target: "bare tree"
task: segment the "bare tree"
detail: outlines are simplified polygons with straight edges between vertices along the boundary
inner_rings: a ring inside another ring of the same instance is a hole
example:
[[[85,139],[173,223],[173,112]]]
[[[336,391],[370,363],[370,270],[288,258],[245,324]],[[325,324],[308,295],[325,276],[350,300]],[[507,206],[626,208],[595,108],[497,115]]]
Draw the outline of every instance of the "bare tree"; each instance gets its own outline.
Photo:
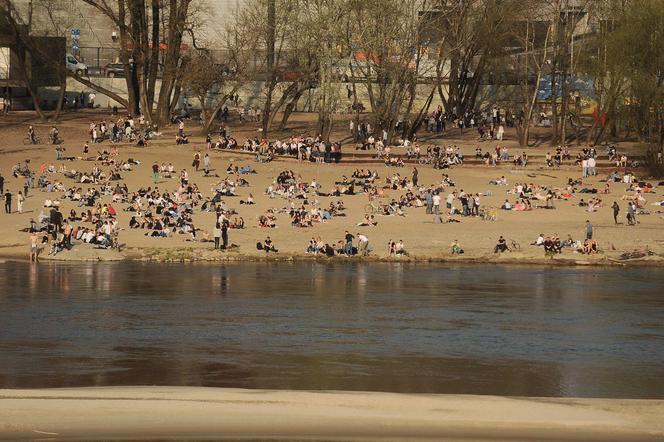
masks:
[[[549,43],[553,29],[553,24],[549,16],[537,14],[539,6],[535,3],[530,4],[536,9],[529,9],[523,10],[522,20],[516,22],[519,28],[516,34],[520,42],[520,69],[519,90],[522,107],[517,116],[515,124],[520,146],[527,146],[529,142],[530,130],[539,92],[539,85],[548,62],[549,52]]]
[[[432,45],[437,51],[436,75],[439,97],[446,111],[460,115],[475,108],[481,85],[488,72],[492,70],[496,61],[504,60],[504,50],[512,35],[513,16],[519,13],[527,1],[503,0],[475,0],[461,1],[435,0],[430,3],[426,17],[431,35]]]
[[[407,98],[414,91],[412,86],[418,75],[416,57],[420,50],[418,13],[423,5],[419,0],[396,1],[368,0],[364,1],[354,0],[349,2],[350,18],[354,26],[347,35],[351,36],[348,45],[353,77],[358,76],[368,95],[372,112],[377,126],[388,131],[388,142],[391,141],[397,119],[404,110],[404,105],[408,103]]]
[[[201,106],[204,128],[204,132],[208,132],[221,111],[226,105],[229,99],[237,94],[239,90],[249,82],[255,80],[256,72],[253,58],[256,51],[260,46],[260,38],[249,28],[238,26],[236,21],[230,25],[220,39],[223,43],[221,60],[217,60],[209,50],[200,50],[184,60],[183,73],[181,85],[196,96]]]
[[[148,121],[153,121],[162,124],[169,121],[175,89],[180,78],[182,47],[184,36],[191,28],[189,9],[192,0],[152,0],[150,4],[144,0],[117,0],[117,4],[111,4],[106,0],[80,0],[108,18],[119,29],[120,49],[120,59],[124,66],[128,96],[128,100],[118,100],[127,104],[130,112],[134,114],[142,113]],[[161,85],[155,104],[156,84],[160,64],[163,65]],[[91,81],[81,81],[81,76],[75,76],[82,83],[106,93]]]

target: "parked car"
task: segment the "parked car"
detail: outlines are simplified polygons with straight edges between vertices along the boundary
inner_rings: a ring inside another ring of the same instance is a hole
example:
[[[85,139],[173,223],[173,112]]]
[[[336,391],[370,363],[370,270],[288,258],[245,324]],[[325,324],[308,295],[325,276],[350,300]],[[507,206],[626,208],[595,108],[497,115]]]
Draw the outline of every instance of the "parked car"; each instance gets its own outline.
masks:
[[[108,63],[103,70],[104,76],[109,77],[125,77],[124,63]]]
[[[66,69],[79,75],[83,75],[88,73],[88,67],[75,58],[72,54],[66,53],[65,57]]]

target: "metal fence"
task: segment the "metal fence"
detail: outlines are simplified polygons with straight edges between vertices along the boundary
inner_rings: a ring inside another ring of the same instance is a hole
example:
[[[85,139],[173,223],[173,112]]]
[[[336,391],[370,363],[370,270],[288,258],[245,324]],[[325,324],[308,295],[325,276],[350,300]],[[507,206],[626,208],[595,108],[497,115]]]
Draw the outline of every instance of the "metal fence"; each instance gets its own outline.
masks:
[[[79,60],[90,68],[100,72],[107,64],[119,62],[120,50],[118,47],[80,47],[78,53]]]
[[[103,75],[105,66],[111,63],[120,63],[120,47],[114,47],[88,46],[82,46],[76,50],[74,54],[80,61],[88,66],[90,75]],[[212,60],[216,63],[222,64],[227,57],[225,50],[209,50]],[[186,55],[191,52],[195,51],[195,49],[182,49],[182,55]],[[73,48],[68,51],[74,52]]]

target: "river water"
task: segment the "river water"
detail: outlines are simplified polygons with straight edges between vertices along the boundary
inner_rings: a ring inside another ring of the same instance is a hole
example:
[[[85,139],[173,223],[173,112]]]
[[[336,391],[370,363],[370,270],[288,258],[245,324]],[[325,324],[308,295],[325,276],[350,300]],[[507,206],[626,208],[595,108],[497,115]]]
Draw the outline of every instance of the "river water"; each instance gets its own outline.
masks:
[[[360,390],[429,393],[455,393],[571,397],[664,398],[664,272],[657,268],[568,268],[391,264],[246,263],[233,265],[188,265],[121,263],[30,264],[9,262],[0,265],[0,388],[130,385],[173,385],[312,390]]]

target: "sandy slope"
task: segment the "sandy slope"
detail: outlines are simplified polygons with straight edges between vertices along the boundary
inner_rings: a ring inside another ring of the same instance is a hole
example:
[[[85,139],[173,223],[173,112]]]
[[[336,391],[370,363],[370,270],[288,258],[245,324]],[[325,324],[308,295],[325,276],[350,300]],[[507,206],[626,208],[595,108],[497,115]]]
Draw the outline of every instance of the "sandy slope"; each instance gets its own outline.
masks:
[[[196,388],[139,387],[39,390],[0,390],[0,440],[38,439],[58,440],[165,439],[235,439],[248,438],[298,440],[556,440],[613,441],[662,440],[664,435],[664,402],[637,400],[550,399],[451,395],[417,395],[352,392],[307,392]]]
[[[224,253],[211,251],[211,245],[186,241],[188,234],[165,239],[143,237],[144,231],[122,231],[120,238],[128,247],[128,255],[134,258],[149,256],[153,259],[221,259],[242,256],[257,258],[266,255],[255,250],[255,243],[270,235],[282,255],[303,255],[310,238],[320,236],[330,244],[342,239],[345,230],[367,233],[375,257],[384,258],[387,254],[387,240],[403,240],[411,255],[420,258],[450,259],[449,246],[457,238],[466,252],[462,259],[506,261],[543,261],[542,249],[527,246],[539,233],[560,235],[564,239],[569,233],[576,239],[583,239],[585,219],[590,219],[595,227],[596,238],[606,254],[590,258],[566,251],[559,259],[567,263],[605,261],[605,257],[616,257],[620,252],[647,245],[659,253],[664,252],[664,220],[656,207],[648,205],[653,214],[640,216],[638,226],[614,225],[610,207],[614,200],[620,201],[623,222],[627,204],[619,199],[624,195],[625,184],[615,184],[611,194],[603,196],[605,206],[594,214],[574,205],[578,198],[590,196],[581,194],[573,201],[558,201],[556,210],[534,210],[530,212],[500,212],[498,222],[485,222],[475,218],[460,218],[461,223],[434,225],[432,216],[425,214],[423,208],[409,210],[406,218],[378,216],[379,226],[371,228],[359,228],[355,225],[362,219],[367,197],[358,195],[341,198],[348,209],[346,218],[336,218],[308,229],[290,227],[288,215],[278,215],[278,228],[270,230],[257,228],[257,217],[268,209],[286,207],[289,202],[282,198],[268,199],[263,192],[282,169],[293,169],[306,181],[316,178],[326,192],[332,190],[334,182],[358,167],[377,169],[381,177],[396,173],[411,177],[412,167],[390,169],[381,164],[323,165],[301,164],[294,160],[276,161],[269,164],[256,164],[250,155],[225,151],[212,153],[212,166],[222,178],[229,163],[255,166],[259,174],[246,176],[252,187],[239,189],[239,197],[226,200],[245,220],[247,227],[244,231],[230,230],[230,241],[240,246],[239,251]],[[456,191],[493,193],[481,199],[481,205],[498,206],[507,198],[506,187],[488,185],[489,180],[505,175],[511,185],[523,181],[544,185],[563,186],[568,177],[580,178],[580,168],[567,165],[558,170],[541,168],[541,158],[550,147],[529,150],[530,156],[539,156],[540,160],[525,170],[516,170],[510,165],[493,168],[466,165],[446,171],[457,184]],[[171,130],[147,149],[120,145],[120,159],[134,158],[144,162],[132,172],[122,175],[131,190],[150,185],[150,166],[154,160],[173,163],[177,170],[188,168],[192,180],[208,195],[217,178],[207,178],[191,170],[191,159],[196,150],[204,150],[201,136],[193,137],[194,142],[186,146],[174,146]],[[12,124],[0,121],[0,170],[6,178],[6,187],[15,192],[23,185],[21,181],[8,177],[11,166],[27,158],[37,165],[43,162],[56,164],[53,146],[26,147],[20,144],[26,125],[15,120]],[[28,235],[17,231],[26,226],[30,218],[38,215],[46,195],[34,190],[26,202],[24,215],[0,213],[0,256],[27,256]],[[99,115],[90,114],[60,124],[68,155],[81,155],[88,119],[102,119]],[[113,253],[93,250],[89,245],[81,245],[59,255],[58,259],[118,259]],[[521,252],[498,257],[493,255],[492,250],[499,235],[516,240],[523,246]],[[449,136],[439,142],[443,144],[460,144],[467,156],[474,156],[474,134],[465,137]],[[420,182],[426,185],[440,181],[441,172],[426,166],[420,166]],[[212,231],[214,217],[208,213],[196,213],[194,220],[198,228]],[[241,142],[248,136],[255,134],[252,127],[231,128]],[[91,170],[94,162],[76,161],[65,165],[80,170]],[[175,191],[178,181],[174,178],[158,183],[161,190]],[[602,174],[583,183],[589,187],[603,188]],[[251,192],[258,203],[253,206],[240,205],[239,201]],[[513,153],[519,152],[512,133],[505,143]],[[127,229],[130,214],[120,211],[120,224]],[[648,196],[648,204],[664,199],[661,192]],[[339,198],[319,197],[320,204],[325,206]],[[62,180],[68,186],[75,184],[57,173],[54,178]],[[353,147],[346,145],[346,158],[353,158]],[[68,213],[73,204],[65,201],[63,213]],[[388,198],[396,197],[403,192],[387,191]],[[482,143],[484,150],[494,148],[494,143]],[[45,137],[48,127],[43,126],[37,129]],[[91,149],[111,148],[105,143]],[[168,250],[185,249],[173,255]],[[297,121],[306,127],[307,122]]]

